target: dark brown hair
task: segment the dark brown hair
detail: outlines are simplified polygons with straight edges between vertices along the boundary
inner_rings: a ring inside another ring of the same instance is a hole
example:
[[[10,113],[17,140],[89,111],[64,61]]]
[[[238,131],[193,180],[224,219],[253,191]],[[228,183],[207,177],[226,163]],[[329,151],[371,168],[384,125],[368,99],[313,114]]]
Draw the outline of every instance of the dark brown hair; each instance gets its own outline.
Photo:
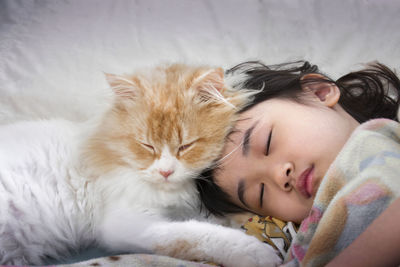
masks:
[[[339,104],[355,119],[361,123],[374,118],[386,118],[398,121],[397,113],[400,102],[400,81],[394,72],[384,65],[376,62],[368,65],[365,69],[347,74],[335,81],[331,79],[326,75],[320,73],[317,66],[305,61],[300,61],[269,66],[257,61],[250,61],[238,65],[226,71],[227,75],[245,74],[245,79],[234,86],[250,90],[260,90],[250,104],[238,112],[243,112],[251,108],[259,103],[272,98],[283,98],[301,102],[302,86],[306,83],[323,82],[336,84],[341,93]],[[203,172],[200,179],[196,179],[197,186],[203,206],[211,213],[215,215],[220,216],[231,213],[244,212],[243,208],[236,205],[231,201],[229,195],[225,192],[217,185],[213,182],[213,174],[219,168],[215,165],[214,169],[208,169]],[[303,76],[311,73],[322,74],[324,78],[312,79],[302,79]]]

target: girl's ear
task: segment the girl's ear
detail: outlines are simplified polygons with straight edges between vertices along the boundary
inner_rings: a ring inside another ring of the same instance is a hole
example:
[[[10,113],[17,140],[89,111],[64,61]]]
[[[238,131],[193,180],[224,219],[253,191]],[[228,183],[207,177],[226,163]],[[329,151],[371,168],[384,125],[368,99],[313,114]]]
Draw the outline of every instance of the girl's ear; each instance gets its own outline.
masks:
[[[340,96],[340,91],[338,87],[334,83],[326,81],[326,77],[320,74],[312,73],[304,75],[301,79],[301,86],[304,92],[310,92],[321,102],[328,107],[332,107],[338,103]]]

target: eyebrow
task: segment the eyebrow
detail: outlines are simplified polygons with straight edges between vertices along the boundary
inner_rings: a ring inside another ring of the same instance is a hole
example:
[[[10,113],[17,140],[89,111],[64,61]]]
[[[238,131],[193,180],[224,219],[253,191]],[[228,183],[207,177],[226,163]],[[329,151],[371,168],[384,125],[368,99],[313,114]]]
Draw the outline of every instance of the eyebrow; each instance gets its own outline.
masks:
[[[237,192],[239,200],[247,207],[248,207],[248,206],[244,199],[245,182],[244,179],[241,179],[238,184]]]
[[[250,139],[252,133],[255,127],[258,123],[258,121],[256,121],[251,127],[246,130],[243,136],[242,149],[242,154],[243,156],[247,156],[249,151],[249,147]]]

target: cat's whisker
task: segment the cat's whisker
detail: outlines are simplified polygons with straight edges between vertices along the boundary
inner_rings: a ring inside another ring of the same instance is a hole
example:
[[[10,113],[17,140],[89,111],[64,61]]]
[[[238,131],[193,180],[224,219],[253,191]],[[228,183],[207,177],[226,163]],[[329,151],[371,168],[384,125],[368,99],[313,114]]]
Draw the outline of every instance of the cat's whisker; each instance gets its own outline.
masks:
[[[112,76],[108,76],[109,81],[113,82],[114,81],[122,81],[127,83],[133,86],[135,86],[135,83],[130,80],[125,78],[121,76],[115,75],[110,75]]]
[[[229,159],[232,154],[236,151],[242,147],[243,143],[243,142],[242,140],[240,144],[239,144],[230,152],[229,153],[218,160],[217,161],[218,164],[222,165],[226,159]]]
[[[193,178],[196,180],[200,180],[205,181],[211,183],[211,181],[205,177],[204,177],[200,175],[197,176]]]
[[[205,88],[207,88],[207,91],[214,100],[220,101],[226,104],[234,109],[236,109],[236,107],[225,98],[215,87],[212,83],[208,82],[209,83],[205,83]]]
[[[242,139],[240,143],[231,151],[227,154],[218,160],[217,159],[216,164],[218,164],[218,166],[223,165],[226,161],[226,160],[231,158],[231,155],[237,151],[237,150],[242,148],[244,140]],[[261,130],[260,126],[253,131],[253,133],[256,133]],[[259,121],[263,116],[264,115],[259,115]]]

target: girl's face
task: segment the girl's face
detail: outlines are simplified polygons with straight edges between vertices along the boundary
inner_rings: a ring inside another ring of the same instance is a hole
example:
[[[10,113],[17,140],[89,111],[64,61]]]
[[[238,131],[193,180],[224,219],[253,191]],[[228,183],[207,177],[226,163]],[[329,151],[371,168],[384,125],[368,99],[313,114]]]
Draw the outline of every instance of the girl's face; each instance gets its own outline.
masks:
[[[237,131],[231,134],[229,140],[224,148],[221,169],[215,172],[215,181],[232,199],[236,204],[255,213],[266,216],[273,216],[281,219],[300,223],[308,214],[321,181],[331,164],[353,131],[359,124],[337,104],[337,100],[332,102],[325,98],[321,99],[316,95],[309,93],[312,99],[310,104],[300,104],[289,100],[273,99],[262,102],[241,114],[241,119],[236,126]]]

